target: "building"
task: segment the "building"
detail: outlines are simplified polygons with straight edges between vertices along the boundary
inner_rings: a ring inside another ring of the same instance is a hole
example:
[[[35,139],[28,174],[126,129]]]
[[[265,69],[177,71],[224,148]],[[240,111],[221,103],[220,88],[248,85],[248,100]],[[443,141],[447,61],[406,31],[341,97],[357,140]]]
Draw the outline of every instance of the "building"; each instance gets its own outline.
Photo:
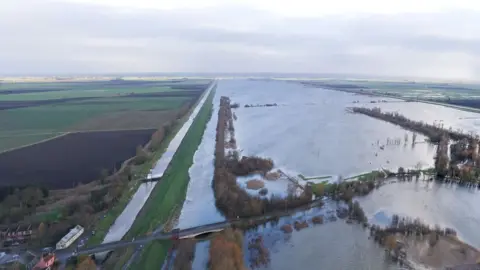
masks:
[[[0,228],[0,241],[3,242],[3,246],[8,246],[21,244],[25,243],[29,240],[34,237],[38,227],[36,225],[26,224],[16,224]]]
[[[68,247],[69,246],[83,234],[84,230],[83,226],[77,225],[69,231],[56,245],[56,249],[63,249]]]
[[[39,261],[33,268],[33,270],[44,270],[51,269],[55,261],[55,255],[53,254],[48,254],[44,256],[42,256],[42,257]]]

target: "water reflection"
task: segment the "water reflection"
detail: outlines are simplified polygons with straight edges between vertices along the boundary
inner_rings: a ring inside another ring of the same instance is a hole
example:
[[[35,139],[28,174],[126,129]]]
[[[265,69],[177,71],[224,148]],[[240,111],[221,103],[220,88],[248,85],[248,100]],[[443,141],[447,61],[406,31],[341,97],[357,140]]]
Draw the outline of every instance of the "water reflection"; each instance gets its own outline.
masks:
[[[347,113],[344,108],[354,105],[353,101],[359,100],[363,103],[367,103],[373,98],[334,91],[304,87],[299,84],[274,81],[256,81],[232,80],[223,82],[219,87],[220,94],[230,96],[233,102],[238,102],[242,105],[249,104],[277,103],[282,106],[275,107],[247,108],[242,107],[235,110],[239,120],[235,121],[237,144],[244,155],[257,155],[271,157],[278,167],[292,173],[301,173],[305,175],[338,175],[349,176],[377,169],[381,167],[396,170],[398,166],[413,167],[420,163],[424,168],[433,165],[434,147],[426,143],[420,143],[412,147],[403,143],[405,134],[412,139],[412,134],[397,126],[361,115]],[[402,143],[387,145],[387,139],[393,140],[401,137]],[[419,135],[416,140],[420,142],[427,138]]]
[[[432,166],[435,147],[427,143],[407,144],[387,144],[387,139],[404,138],[405,134],[412,139],[412,134],[397,126],[361,115],[349,114],[344,109],[349,106],[378,106],[391,111],[397,111],[414,120],[429,122],[442,119],[445,125],[468,130],[480,129],[480,125],[473,118],[475,114],[429,104],[397,102],[371,104],[370,101],[380,99],[303,86],[299,84],[276,81],[223,80],[218,84],[217,96],[226,95],[242,106],[234,111],[239,118],[235,122],[237,144],[243,155],[258,155],[272,158],[278,167],[292,174],[301,173],[307,176],[322,175],[353,175],[381,168],[413,167],[420,163],[423,167]],[[359,226],[346,224],[342,220],[314,226],[286,235],[278,228],[285,223],[291,223],[300,218],[311,217],[312,213],[328,215],[329,208],[328,204],[324,209],[298,213],[291,217],[281,219],[279,225],[274,228],[270,226],[259,228],[258,232],[247,232],[246,237],[247,241],[261,234],[270,252],[271,263],[262,269],[324,269],[328,270],[347,269],[400,269],[385,260],[384,250],[368,238],[368,233]],[[375,191],[370,195],[359,200],[370,219],[387,223],[392,214],[423,218],[426,222],[456,229],[460,237],[475,246],[480,247],[480,235],[475,235],[475,228],[480,227],[480,199],[476,191],[451,185],[421,182],[389,184]],[[205,245],[196,248],[203,251],[201,256],[194,261],[195,269],[200,269],[205,259]],[[244,108],[244,104],[261,104],[278,103],[278,107]],[[418,135],[415,141],[420,142],[427,138]],[[248,248],[245,247],[246,260],[248,261]],[[210,179],[203,179],[204,184]]]
[[[480,235],[476,232],[480,225],[480,198],[478,189],[474,189],[462,187],[452,184],[445,184],[433,182],[399,182],[386,185],[377,190],[374,190],[369,196],[358,199],[366,214],[373,221],[377,221],[373,218],[377,213],[382,212],[389,217],[393,214],[415,218],[418,217],[429,224],[438,224],[442,227],[450,227],[455,229],[461,239],[478,248],[480,247]]]
[[[264,233],[263,236],[266,246],[270,248],[270,257],[271,261],[269,265],[257,269],[273,269],[277,270],[288,269],[321,269],[332,270],[343,269],[347,270],[370,269],[368,270],[401,269],[396,265],[392,265],[389,261],[385,259],[383,248],[368,239],[368,232],[358,225],[348,225],[342,219],[338,221],[315,226],[299,231],[295,231],[290,235],[282,235],[282,232],[272,232]]]

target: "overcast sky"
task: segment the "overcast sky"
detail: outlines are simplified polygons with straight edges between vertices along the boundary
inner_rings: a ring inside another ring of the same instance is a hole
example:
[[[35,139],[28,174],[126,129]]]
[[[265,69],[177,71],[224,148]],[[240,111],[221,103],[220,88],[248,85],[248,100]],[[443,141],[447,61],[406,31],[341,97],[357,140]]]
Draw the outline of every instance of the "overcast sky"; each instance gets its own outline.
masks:
[[[300,0],[108,0],[0,0],[0,74],[140,72],[264,72],[329,73],[476,80],[480,77],[480,0],[330,0],[326,1]]]

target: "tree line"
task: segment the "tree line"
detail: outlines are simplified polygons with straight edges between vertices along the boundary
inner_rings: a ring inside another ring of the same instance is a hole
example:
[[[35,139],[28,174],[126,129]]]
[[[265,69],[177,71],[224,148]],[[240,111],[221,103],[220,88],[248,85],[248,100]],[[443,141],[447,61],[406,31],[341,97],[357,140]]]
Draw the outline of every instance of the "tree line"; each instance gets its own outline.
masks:
[[[473,137],[472,135],[464,133],[460,131],[455,131],[451,128],[449,129],[445,129],[441,126],[429,124],[423,122],[411,120],[402,115],[397,112],[382,112],[380,108],[375,108],[356,107],[352,108],[352,112],[363,114],[375,118],[398,125],[402,127],[413,131],[418,132],[427,136],[432,143],[439,143],[444,135],[454,140],[468,139]]]
[[[210,245],[209,254],[208,269],[213,270],[223,270],[227,269],[232,270],[245,270],[243,251],[243,234],[241,230],[228,228],[227,229],[217,234],[213,240],[212,238]]]
[[[251,195],[237,184],[236,177],[257,173],[265,174],[273,168],[274,164],[272,160],[258,157],[239,157],[238,152],[235,151],[229,155],[225,155],[225,135],[228,129],[234,129],[232,120],[232,115],[230,103],[230,98],[222,96],[220,100],[216,133],[214,172],[213,186],[217,208],[226,216],[230,218],[256,216],[280,209],[294,208],[311,202],[312,195],[312,191],[311,187],[307,187],[303,193],[298,196],[291,194],[285,198],[273,196],[269,199]]]

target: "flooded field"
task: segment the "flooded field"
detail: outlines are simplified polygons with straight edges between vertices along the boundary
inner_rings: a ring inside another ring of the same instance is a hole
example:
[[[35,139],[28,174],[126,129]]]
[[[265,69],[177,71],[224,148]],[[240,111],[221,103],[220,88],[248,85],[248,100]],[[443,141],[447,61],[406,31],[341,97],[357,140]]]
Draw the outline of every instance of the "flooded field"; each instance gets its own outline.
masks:
[[[480,114],[466,111],[459,110],[439,105],[430,104],[415,102],[398,102],[396,103],[388,103],[366,104],[366,107],[378,107],[382,109],[382,111],[397,112],[412,120],[419,121],[423,121],[430,124],[437,124],[442,125],[446,128],[451,128],[454,130],[460,129],[466,132],[472,132],[480,134]]]
[[[211,183],[213,179],[214,168],[213,163],[216,128],[218,117],[218,111],[220,95],[217,89],[213,102],[213,112],[210,120],[207,124],[207,126],[201,142],[194,156],[194,162],[189,171],[190,180],[187,191],[186,199],[183,205],[179,219],[178,228],[183,229],[222,221],[225,219],[216,208],[215,204],[215,200]]]
[[[410,118],[431,123],[436,120],[457,129],[472,130],[480,129],[479,115],[430,104],[398,102],[391,99],[385,99],[393,102],[371,104],[383,98],[362,96],[316,88],[305,87],[300,84],[277,81],[221,80],[218,85],[215,106],[217,110],[220,96],[229,96],[233,103],[239,102],[240,108],[234,109],[237,119],[234,123],[237,143],[242,155],[255,155],[272,158],[276,167],[292,175],[302,174],[308,176],[329,175],[346,177],[382,168],[394,170],[401,166],[407,168],[432,166],[436,147],[425,142],[425,137],[418,135],[412,145],[412,134],[397,126],[364,116],[346,112],[345,108],[353,106],[378,106],[385,110],[399,112]],[[272,228],[268,226],[256,232],[247,233],[246,240],[261,234],[270,252],[270,265],[260,269],[401,269],[385,261],[384,250],[368,238],[368,233],[359,226],[345,224],[343,220],[310,227],[287,236],[277,227]],[[385,185],[368,196],[358,199],[370,220],[377,223],[388,223],[392,213],[420,218],[429,223],[455,228],[462,239],[475,246],[480,246],[480,238],[473,233],[480,224],[480,211],[474,208],[479,204],[478,191],[420,181],[416,183],[396,183]],[[195,163],[190,170],[191,179],[179,226],[183,228],[216,222],[223,219],[215,208],[211,186],[213,170],[213,155],[217,115],[215,110],[202,142],[195,156]],[[197,245],[193,269],[205,269],[208,258],[208,241]],[[317,213],[310,211],[287,218],[282,218],[280,222],[288,222]],[[264,104],[277,102],[278,106],[244,108],[246,104]],[[325,209],[315,210],[327,215],[329,203]]]
[[[344,108],[355,105],[354,101],[365,104],[378,99],[341,92],[305,87],[297,83],[245,81],[226,81],[219,85],[226,95],[230,96],[233,102],[239,102],[241,108],[234,110],[239,119],[235,122],[237,143],[243,155],[258,155],[272,158],[278,168],[296,175],[300,173],[307,176],[324,175],[340,175],[346,177],[381,168],[387,168],[395,170],[400,166],[411,168],[419,164],[424,168],[432,165],[435,150],[433,146],[426,143],[411,144],[412,134],[399,127],[361,115],[347,113]],[[243,108],[244,104],[278,103],[278,107]],[[422,136],[417,136],[416,141],[421,142],[426,138]],[[400,140],[399,144],[387,143],[395,140]],[[405,135],[411,140],[405,143]],[[384,146],[383,151],[380,146]]]
[[[371,222],[376,223],[378,217],[385,218],[389,220],[393,214],[397,214],[401,216],[409,216],[413,218],[419,217],[428,224],[438,224],[442,227],[447,227],[454,228],[457,232],[459,238],[473,246],[480,248],[480,236],[477,232],[477,229],[480,225],[480,191],[477,189],[471,189],[458,186],[454,184],[443,184],[432,182],[399,182],[386,185],[377,190],[374,190],[369,196],[357,199],[363,207],[366,215],[370,218]]]

